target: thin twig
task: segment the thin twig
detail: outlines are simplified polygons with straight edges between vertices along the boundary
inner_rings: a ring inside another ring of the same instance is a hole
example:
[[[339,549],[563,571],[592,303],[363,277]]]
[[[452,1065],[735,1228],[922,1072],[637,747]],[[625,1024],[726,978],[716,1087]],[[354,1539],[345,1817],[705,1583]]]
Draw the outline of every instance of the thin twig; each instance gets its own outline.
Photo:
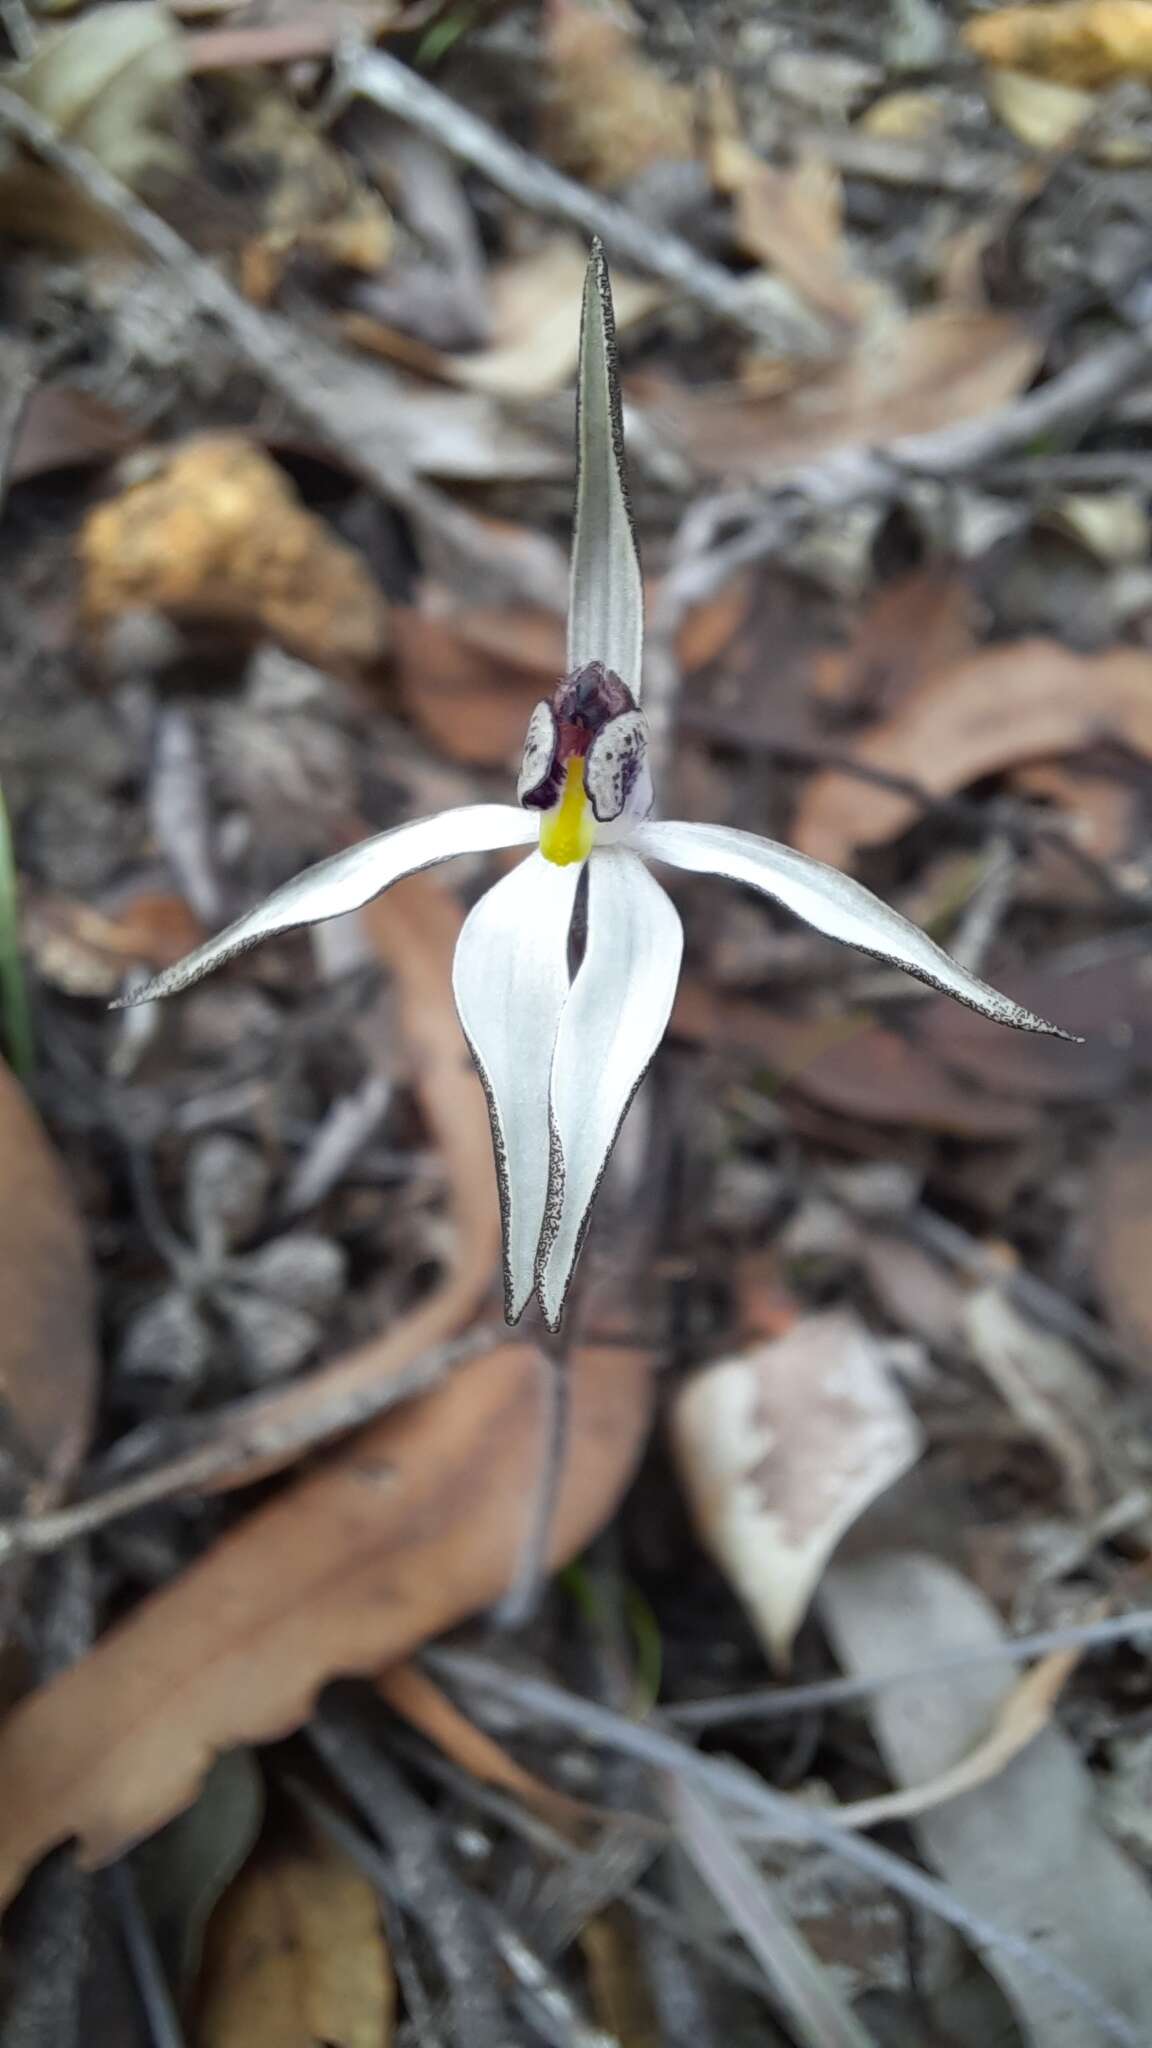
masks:
[[[799,2040],[809,2048],[875,2048],[875,2041],[855,2017],[832,1978],[776,1898],[772,1886],[737,1839],[716,1804],[706,1793],[677,1776],[667,1780],[667,1800],[678,1823],[679,1843],[765,1973]]]
[[[365,98],[424,133],[456,157],[472,166],[519,204],[568,223],[602,240],[610,255],[658,277],[714,315],[756,335],[778,354],[808,357],[829,353],[829,339],[818,320],[782,285],[768,296],[761,281],[754,292],[723,268],[703,258],[678,235],[643,222],[617,202],[580,185],[501,135],[496,129],[403,64],[383,52],[354,45],[338,55],[326,116],[333,120],[355,97]]]
[[[539,1719],[572,1729],[587,1741],[608,1746],[703,1785],[726,1804],[761,1815],[786,1839],[815,1842],[958,1930],[980,1950],[1007,1955],[1061,1991],[1066,1999],[1091,2017],[1103,2036],[1127,2048],[1145,2048],[1131,2024],[1088,1984],[1048,1957],[1032,1942],[973,1913],[949,1888],[891,1852],[840,1827],[835,1820],[778,1792],[737,1765],[699,1753],[659,1728],[636,1722],[548,1682],[504,1669],[487,1658],[437,1649],[427,1653],[427,1662],[437,1675],[504,1700]]]
[[[710,1728],[748,1720],[781,1718],[854,1704],[885,1690],[932,1679],[946,1672],[1002,1662],[1024,1662],[1041,1655],[1072,1648],[1102,1648],[1146,1636],[1152,1641],[1152,1610],[1141,1610],[1130,1614],[1008,1638],[984,1650],[961,1649],[945,1653],[929,1661],[883,1674],[838,1677],[795,1686],[750,1689],[747,1693],[670,1705],[664,1711],[677,1725],[689,1728]]]
[[[52,1512],[0,1525],[0,1567],[16,1556],[47,1553],[145,1506],[241,1476],[248,1467],[263,1469],[267,1460],[281,1462],[342,1434],[431,1388],[450,1372],[501,1340],[501,1332],[484,1325],[451,1342],[430,1349],[399,1372],[366,1385],[336,1386],[329,1398],[298,1408],[299,1385],[274,1394],[250,1397],[219,1410],[205,1425],[213,1431],[210,1440],[76,1503]]]

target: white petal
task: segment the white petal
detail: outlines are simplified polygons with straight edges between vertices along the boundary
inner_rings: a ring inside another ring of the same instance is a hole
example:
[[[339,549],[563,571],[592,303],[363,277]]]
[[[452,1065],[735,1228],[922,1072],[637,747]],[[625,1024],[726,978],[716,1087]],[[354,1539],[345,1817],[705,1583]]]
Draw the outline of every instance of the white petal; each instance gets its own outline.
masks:
[[[643,635],[643,589],[626,479],[613,307],[607,266],[600,242],[594,240],[585,277],[577,390],[577,487],[572,557],[568,641],[569,672],[598,660],[614,671],[637,698],[640,694]]]
[[[167,970],[161,972],[112,1007],[123,1007],[176,993],[249,948],[266,939],[358,909],[400,879],[451,857],[530,843],[538,834],[538,819],[514,806],[486,804],[464,807],[403,825],[368,839],[309,868],[278,889],[261,904]]]
[[[581,865],[556,866],[535,852],[480,899],[465,922],[456,949],[453,978],[457,1009],[488,1096],[504,1225],[505,1307],[508,1321],[516,1321],[533,1289],[538,1245],[547,1203],[550,1163],[549,1082],[557,1025],[569,990],[568,939]]]
[[[823,934],[907,972],[999,1023],[1067,1038],[1073,1036],[1009,1000],[952,960],[931,938],[857,882],[829,866],[782,845],[730,827],[664,821],[640,824],[631,832],[628,843],[645,856],[682,869],[718,875],[761,891]]]
[[[541,1305],[550,1328],[557,1328],[596,1192],[624,1116],[663,1035],[675,995],[683,944],[681,921],[671,901],[635,856],[625,849],[599,847],[588,860],[588,931],[584,956],[560,1020],[553,1063],[551,1100],[554,1140],[563,1177],[556,1235],[543,1244],[539,1285]]]

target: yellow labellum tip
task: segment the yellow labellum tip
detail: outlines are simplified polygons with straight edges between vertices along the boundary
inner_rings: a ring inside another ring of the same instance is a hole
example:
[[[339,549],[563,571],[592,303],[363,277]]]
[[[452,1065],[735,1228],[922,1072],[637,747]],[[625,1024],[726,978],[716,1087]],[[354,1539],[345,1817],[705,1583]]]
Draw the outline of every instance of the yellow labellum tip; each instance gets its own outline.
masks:
[[[564,788],[560,801],[541,821],[540,849],[544,856],[556,865],[564,866],[584,860],[591,850],[594,836],[594,821],[585,790],[584,765],[582,758],[573,758],[566,763]]]

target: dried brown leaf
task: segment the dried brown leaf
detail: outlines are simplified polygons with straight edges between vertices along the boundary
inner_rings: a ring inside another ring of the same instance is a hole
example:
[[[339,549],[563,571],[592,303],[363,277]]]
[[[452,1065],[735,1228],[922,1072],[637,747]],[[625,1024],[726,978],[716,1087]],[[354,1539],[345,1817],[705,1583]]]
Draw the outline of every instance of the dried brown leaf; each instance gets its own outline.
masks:
[[[1152,78],[1152,5],[1149,0],[1057,0],[1057,4],[1004,6],[967,24],[963,32],[968,47],[990,64],[1038,74],[1074,86],[1091,88],[1109,84],[1125,77]]]
[[[908,1470],[920,1453],[920,1428],[886,1369],[881,1349],[867,1328],[847,1310],[807,1316],[776,1341],[708,1367],[690,1380],[678,1398],[673,1415],[676,1461],[701,1536],[742,1597],[775,1663],[786,1664],[793,1639],[829,1558],[840,1539],[866,1506]]]
[[[225,1746],[282,1736],[307,1716],[319,1687],[336,1674],[378,1670],[501,1595],[516,1567],[541,1466],[546,1411],[540,1362],[530,1346],[508,1343],[473,1361],[439,1390],[364,1432],[230,1532],[181,1577],[143,1604],[76,1666],[21,1704],[0,1732],[0,1795],[7,1820],[0,1858],[0,1898],[9,1898],[29,1866],[53,1843],[75,1835],[86,1863],[102,1862],[167,1818],[189,1800],[212,1754]],[[587,1542],[615,1507],[647,1434],[651,1400],[650,1358],[634,1348],[583,1346],[572,1359],[570,1433],[548,1551],[551,1564],[566,1560]]]
[[[782,276],[809,305],[847,335],[853,333],[876,300],[876,291],[853,270],[842,231],[842,186],[837,170],[810,152],[785,170],[776,169],[742,147],[735,163],[729,162],[730,189],[734,195],[734,224],[738,240],[747,253]]]
[[[61,1166],[22,1088],[6,1065],[0,1062],[0,1298],[4,1303],[0,1334],[0,1467],[7,1490],[33,1511],[48,1506],[58,1498],[85,1450],[93,1416],[96,1381],[93,1287],[84,1235]]]
[[[1042,1015],[1059,1016],[1064,1027],[1085,1039],[1080,1045],[1004,1032],[944,997],[918,1006],[911,1023],[912,1035],[947,1067],[966,1080],[1028,1102],[1105,1100],[1120,1093],[1135,1068],[1146,1061],[1152,1048],[1152,991],[1144,986],[1137,961],[1105,957],[1063,970],[1059,963],[998,970],[997,983],[1016,1001]]]
[[[356,35],[371,41],[391,24],[398,10],[392,0],[366,0],[360,5],[326,0],[326,5],[308,10],[289,7],[284,19],[272,18],[218,28],[206,28],[185,37],[187,70],[193,74],[295,64],[304,60],[327,57],[342,38]],[[216,10],[192,0],[174,7],[176,14],[195,20]]]
[[[1003,1098],[950,1076],[945,1065],[916,1043],[857,1014],[805,1021],[779,1015],[765,1004],[722,999],[702,985],[682,982],[673,1014],[673,1029],[712,1048],[727,1047],[753,1054],[775,1071],[785,1102],[791,1093],[839,1114],[876,1124],[918,1128],[977,1139],[1001,1139],[1023,1136],[1037,1128],[1041,1117],[1028,1103]]]
[[[1144,1107],[1129,1108],[1122,1127],[1113,1134],[1097,1155],[1090,1209],[1093,1227],[1093,1265],[1097,1285],[1110,1323],[1126,1347],[1152,1371],[1152,1259],[1149,1255],[1152,1225],[1152,1114]]]
[[[23,908],[23,934],[36,968],[46,981],[70,995],[111,998],[120,990],[127,967],[144,964],[156,969],[173,964],[205,937],[203,927],[180,895],[147,890],[122,904],[115,913],[104,913],[74,898],[46,893],[26,896]]]
[[[330,2048],[385,2048],[394,2036],[395,1984],[374,1888],[348,1857],[316,1832],[300,1824],[291,1839],[262,1843],[229,1889],[213,1917],[208,1936],[198,1998],[197,2048],[312,2048],[323,2041]]]
[[[890,712],[915,686],[974,651],[975,605],[970,585],[953,566],[929,566],[881,586],[862,609],[846,645],[819,651],[813,658],[812,687],[818,697],[851,710],[876,715]]]
[[[963,1335],[969,1351],[1025,1432],[1046,1448],[1063,1477],[1068,1505],[1086,1521],[1099,1511],[1102,1501],[1101,1476],[1113,1461],[1105,1425],[1105,1388],[1087,1358],[1062,1336],[1039,1327],[1019,1311],[1001,1287],[991,1284],[968,1291],[961,1310]]]
[[[418,606],[394,606],[392,616],[396,679],[403,708],[449,758],[471,765],[509,769],[518,765],[529,715],[536,702],[552,692],[566,665],[564,620],[556,612],[468,608],[455,605],[449,592],[430,582],[423,587]],[[712,661],[729,643],[746,615],[749,601],[748,580],[736,576],[711,599],[689,610],[678,636],[678,656],[689,676]]]
[[[785,391],[760,397],[728,390],[704,396],[689,392],[664,393],[667,427],[702,468],[753,482],[773,481],[783,469],[844,446],[864,445],[931,431],[983,415],[1019,393],[1041,360],[1041,346],[1014,315],[943,307],[902,319],[874,321],[846,361]]]
[[[586,248],[564,235],[549,240],[529,256],[495,266],[489,276],[492,331],[491,344],[482,350],[438,357],[437,372],[465,388],[523,402],[565,388],[575,376],[579,342],[580,312],[587,262]],[[614,268],[612,283],[617,333],[621,334],[667,300],[665,287]]]
[[[99,632],[125,613],[154,609],[178,618],[216,621],[248,637],[272,637],[321,669],[368,664],[383,652],[389,635],[386,603],[359,556],[302,507],[284,472],[262,451],[237,434],[207,434],[156,455],[152,468],[88,515],[79,540],[88,626]]]
[[[1079,654],[1051,640],[1037,638],[986,647],[966,661],[939,674],[906,697],[892,717],[865,734],[852,751],[861,764],[917,783],[931,795],[949,795],[980,779],[1030,760],[1073,753],[1113,735],[1143,755],[1152,755],[1152,655],[1134,648],[1116,648],[1101,654]],[[857,849],[884,843],[902,833],[922,811],[914,798],[830,770],[813,778],[800,803],[791,838],[798,849],[838,866],[850,866]]]
[[[424,732],[450,759],[478,766],[509,768],[518,762],[531,709],[544,693],[549,695],[564,668],[564,622],[554,614],[435,610],[436,592],[427,591],[423,607],[395,607],[393,619],[397,682],[402,705]]]

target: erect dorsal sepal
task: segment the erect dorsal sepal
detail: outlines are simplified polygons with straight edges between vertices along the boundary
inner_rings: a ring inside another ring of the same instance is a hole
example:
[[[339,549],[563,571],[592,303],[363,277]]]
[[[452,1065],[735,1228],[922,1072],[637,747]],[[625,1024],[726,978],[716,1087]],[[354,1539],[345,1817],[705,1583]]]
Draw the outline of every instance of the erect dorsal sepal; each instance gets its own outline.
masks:
[[[641,711],[631,709],[611,718],[593,738],[588,749],[585,766],[585,788],[597,823],[608,824],[621,817],[636,792],[641,778],[646,782],[647,724]]]

